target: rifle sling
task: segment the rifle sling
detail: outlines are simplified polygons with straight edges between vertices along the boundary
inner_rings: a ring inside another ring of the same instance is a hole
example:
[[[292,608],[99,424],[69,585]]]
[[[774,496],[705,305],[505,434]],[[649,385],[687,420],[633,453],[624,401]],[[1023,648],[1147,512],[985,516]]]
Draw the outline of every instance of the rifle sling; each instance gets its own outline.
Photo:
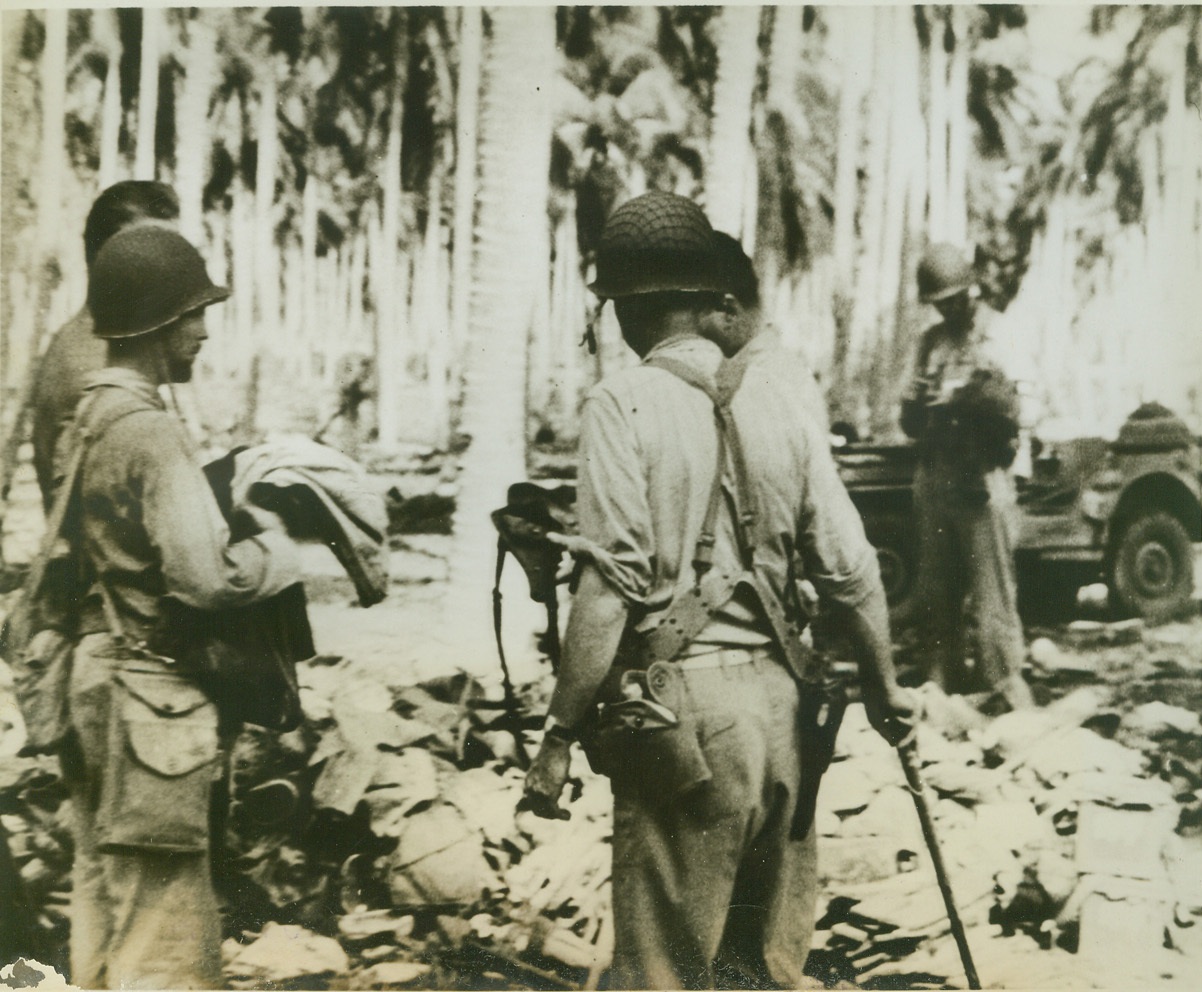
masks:
[[[86,408],[82,405],[76,415],[75,432],[75,443],[63,479],[56,492],[38,555],[32,564],[26,582],[26,587],[31,598],[38,595],[57,541],[61,535],[70,505],[78,490],[81,479],[83,462],[90,444],[97,440],[114,424],[128,415],[149,408],[142,400],[133,400],[119,405],[86,431],[79,424],[80,413],[90,412],[93,399]]]

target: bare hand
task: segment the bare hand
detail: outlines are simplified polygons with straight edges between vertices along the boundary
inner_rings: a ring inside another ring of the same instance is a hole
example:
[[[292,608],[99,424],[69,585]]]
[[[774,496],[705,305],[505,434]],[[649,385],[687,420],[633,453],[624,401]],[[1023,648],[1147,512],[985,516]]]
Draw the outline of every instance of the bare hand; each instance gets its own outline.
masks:
[[[559,806],[559,798],[568,779],[571,755],[569,745],[560,740],[546,736],[526,776],[523,795],[517,806],[517,812],[530,811],[541,818],[569,820],[571,813]]]
[[[872,726],[889,743],[895,747],[904,745],[913,735],[915,726],[920,715],[919,699],[913,692],[894,684],[882,689],[871,689],[865,687],[864,699],[867,715]]]

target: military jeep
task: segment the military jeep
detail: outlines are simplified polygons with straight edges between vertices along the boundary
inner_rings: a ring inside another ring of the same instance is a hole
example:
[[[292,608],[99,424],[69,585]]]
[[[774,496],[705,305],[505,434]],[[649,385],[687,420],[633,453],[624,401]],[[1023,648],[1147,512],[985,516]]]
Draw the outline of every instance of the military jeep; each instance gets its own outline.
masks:
[[[1093,437],[1048,444],[1033,443],[1033,472],[1018,483],[1019,527],[1016,548],[1020,611],[1028,622],[1067,617],[1073,609],[1080,586],[1100,581],[1107,585],[1115,612],[1160,621],[1182,614],[1191,602],[1194,585],[1194,543],[1202,540],[1202,445],[1179,418],[1157,404],[1146,404],[1128,418],[1114,441]],[[904,626],[913,620],[917,604],[918,537],[910,490],[917,459],[914,446],[851,443],[834,451],[841,475],[864,521],[867,536],[877,549],[894,626]]]

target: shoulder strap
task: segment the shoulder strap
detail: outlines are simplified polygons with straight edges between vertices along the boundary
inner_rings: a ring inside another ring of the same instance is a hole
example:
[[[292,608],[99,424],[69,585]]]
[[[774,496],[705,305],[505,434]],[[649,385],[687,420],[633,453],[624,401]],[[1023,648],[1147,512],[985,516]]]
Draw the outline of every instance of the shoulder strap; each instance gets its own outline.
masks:
[[[695,550],[693,565],[698,582],[712,566],[718,519],[723,501],[722,482],[729,452],[731,469],[735,485],[735,534],[744,568],[750,568],[753,555],[755,510],[745,459],[731,409],[731,405],[743,379],[747,363],[745,352],[740,352],[734,359],[724,359],[712,381],[687,364],[669,356],[652,356],[646,364],[666,370],[706,394],[713,405],[718,433],[718,449],[715,473],[706,514]]]
[[[82,465],[89,449],[113,426],[126,417],[139,412],[156,410],[143,399],[128,394],[97,416],[93,422],[91,418],[99,394],[86,394],[77,409],[74,427],[75,445],[68,474],[73,489],[77,489],[82,479]],[[120,641],[125,640],[125,631],[108,586],[97,572],[96,579],[106,620],[114,637]]]
[[[740,581],[750,583],[793,677],[800,682],[806,679],[808,665],[799,640],[801,629],[789,620],[773,592],[754,569],[754,497],[737,426],[730,407],[743,379],[747,363],[745,348],[732,359],[723,360],[712,383],[683,362],[668,356],[652,356],[646,363],[665,370],[705,393],[714,405],[719,441],[717,465],[710,500],[693,562],[698,581],[689,593],[675,598],[668,608],[662,622],[646,639],[652,660],[672,660],[702,631],[714,613],[728,601]],[[711,565],[727,450],[729,450],[735,489],[735,531],[744,568],[742,575],[706,577]]]
[[[39,594],[56,543],[61,535],[70,506],[78,491],[83,462],[89,444],[103,434],[113,424],[127,415],[142,409],[151,409],[142,401],[131,398],[128,402],[119,404],[85,431],[79,424],[79,413],[90,413],[92,404],[84,405],[82,400],[74,429],[75,441],[63,479],[55,495],[38,554],[32,563],[26,581],[26,588],[31,599]]]
[[[753,519],[745,495],[749,489],[729,407],[741,383],[747,362],[736,359],[723,362],[712,381],[689,365],[669,356],[652,356],[646,364],[664,369],[705,394],[713,405],[718,435],[718,445],[715,472],[706,513],[694,552],[693,564],[695,579],[693,588],[672,600],[658,626],[648,633],[645,642],[650,661],[674,659],[691,643],[718,609],[728,602],[739,582],[748,573],[730,574],[712,571],[717,525],[723,501],[723,478],[729,455],[736,485],[735,532],[744,568],[749,570],[752,553],[750,538]]]
[[[36,558],[32,564],[28,574],[26,587],[31,598],[38,596],[50,560],[53,555],[54,547],[62,531],[68,508],[77,490],[84,451],[83,446],[79,444],[72,455],[64,479],[55,496],[50,516],[47,521],[46,529]]]

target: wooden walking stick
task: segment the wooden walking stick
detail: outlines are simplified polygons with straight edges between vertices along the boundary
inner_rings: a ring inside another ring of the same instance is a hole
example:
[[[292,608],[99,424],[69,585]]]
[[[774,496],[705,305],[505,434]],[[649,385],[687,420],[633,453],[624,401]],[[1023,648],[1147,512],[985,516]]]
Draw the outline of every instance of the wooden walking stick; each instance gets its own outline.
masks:
[[[937,880],[946,909],[952,934],[957,945],[968,983],[968,988],[978,990],[982,988],[972,959],[964,928],[955,904],[949,880],[937,840],[925,786],[920,775],[916,742],[911,735],[909,740],[899,745],[897,749],[909,788],[914,800],[925,842],[935,870]]]

